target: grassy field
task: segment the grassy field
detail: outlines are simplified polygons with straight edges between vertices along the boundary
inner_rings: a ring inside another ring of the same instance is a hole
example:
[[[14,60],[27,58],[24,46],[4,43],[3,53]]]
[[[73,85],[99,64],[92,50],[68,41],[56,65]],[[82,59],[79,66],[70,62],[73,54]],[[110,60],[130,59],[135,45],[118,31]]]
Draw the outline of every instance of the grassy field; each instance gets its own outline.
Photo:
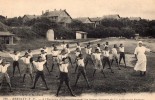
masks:
[[[147,55],[148,60],[147,73],[148,74],[144,77],[140,77],[138,72],[135,72],[132,67],[128,66],[129,67],[125,68],[121,65],[121,70],[118,70],[114,63],[114,66],[113,64],[114,73],[110,73],[110,71],[106,66],[105,73],[107,77],[108,78],[104,78],[102,74],[98,72],[96,74],[94,78],[92,76],[93,70],[93,66],[90,62],[87,67],[87,76],[89,81],[91,85],[91,87],[89,90],[86,86],[86,81],[85,83],[84,79],[82,75],[78,82],[77,87],[73,87],[76,77],[76,73],[74,73],[74,68],[70,67],[69,72],[70,78],[70,82],[75,94],[79,96],[84,93],[91,93],[95,94],[100,93],[132,93],[147,92],[152,93],[150,92],[155,92],[155,54],[149,53]],[[36,89],[32,90],[30,89],[32,85],[32,81],[31,81],[29,76],[26,77],[25,83],[21,83],[22,79],[19,75],[18,71],[16,71],[16,76],[13,78],[11,78],[12,87],[14,92],[10,93],[9,94],[8,89],[4,84],[2,89],[0,91],[0,95],[49,95],[53,95],[56,93],[59,82],[59,80],[57,80],[58,70],[57,66],[55,66],[54,71],[52,71],[50,76],[45,68],[45,72],[47,83],[50,88],[51,89],[47,91],[43,90],[45,89],[41,79],[38,81]],[[125,51],[129,54],[133,54],[135,48],[137,44],[137,41],[133,40],[123,39],[102,39],[102,40],[91,44],[93,44],[101,43],[102,44],[106,42],[104,41],[109,41],[110,45],[111,48],[115,42],[118,44],[123,43],[125,46]],[[67,88],[64,84],[60,92],[60,95],[64,96],[69,95],[69,92]],[[147,42],[147,40],[145,40],[145,45],[155,51],[155,48],[152,46],[155,44],[154,40]],[[10,66],[8,72],[11,77],[12,75],[12,66]],[[48,67],[51,68],[51,58],[49,54],[49,56]],[[24,65],[20,60],[20,67],[23,72]],[[72,52],[72,61],[74,58],[74,56]],[[10,61],[12,59],[8,58],[9,62]]]
[[[86,39],[80,40],[82,39],[76,40],[77,39],[73,40],[62,40],[48,41],[44,38],[41,39],[41,38],[38,39],[32,40],[28,40],[22,39],[22,40],[17,42],[17,43],[14,44],[16,45],[10,45],[6,46],[9,48],[7,49],[17,50],[21,50],[19,51],[26,50],[28,48],[33,50],[36,49],[44,47],[46,44],[47,47],[51,47],[53,43],[57,45],[61,42],[65,41],[67,43],[74,44],[72,43],[83,42],[94,40],[93,38],[91,39]]]

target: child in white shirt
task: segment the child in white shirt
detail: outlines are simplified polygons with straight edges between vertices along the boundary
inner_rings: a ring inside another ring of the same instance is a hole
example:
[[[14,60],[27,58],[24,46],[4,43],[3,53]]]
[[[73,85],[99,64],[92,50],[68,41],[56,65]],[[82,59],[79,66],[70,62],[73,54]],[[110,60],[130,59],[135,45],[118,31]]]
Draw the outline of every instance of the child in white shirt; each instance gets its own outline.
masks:
[[[98,43],[96,48],[100,51],[98,52],[101,52],[100,44],[99,45]]]
[[[109,42],[106,42],[105,45],[105,47],[109,47]]]
[[[91,49],[90,45],[87,45],[86,49],[85,47],[86,57],[86,65],[87,67],[88,61],[92,62],[93,66],[94,64],[92,56],[92,47]]]
[[[46,63],[44,65],[46,68],[49,74],[50,74],[49,67],[48,69],[47,63],[47,52],[46,52],[43,50],[41,50],[41,54],[38,56],[42,56],[40,57],[44,60],[46,60]]]
[[[65,49],[67,45],[63,40],[63,43],[61,45],[62,49]]]
[[[105,78],[105,75],[103,71],[101,57],[102,53],[98,50],[100,49],[95,49],[95,52],[92,54],[94,57],[95,62],[94,60],[95,68],[94,66],[93,78],[97,69],[98,70],[104,75]]]
[[[69,48],[69,44],[66,45],[67,58],[68,58],[70,63],[72,66],[73,68],[73,66],[70,53],[71,53],[70,49]]]
[[[52,44],[51,49],[52,52],[54,49],[55,46],[56,48],[55,44]]]
[[[14,53],[9,53],[10,56],[13,60],[13,78],[14,76],[16,66],[17,67],[20,75],[21,77],[21,74],[19,66],[19,62],[18,61],[20,57],[20,53],[19,53],[16,51],[12,52]]]
[[[10,90],[10,92],[12,92],[11,83],[10,82],[10,78],[7,72],[7,70],[10,65],[9,63],[5,63],[7,62],[3,59],[0,65],[0,86],[1,86],[4,79],[5,78]]]
[[[125,55],[124,48],[123,44],[120,44],[119,49],[120,56],[119,59],[119,65],[121,61],[123,59],[125,66],[126,67]]]
[[[27,54],[31,57],[30,59],[30,63],[32,66],[35,73],[35,68],[32,62],[33,62],[33,54],[31,50],[32,49],[27,49],[29,50],[25,53],[29,53]]]
[[[52,67],[50,71],[51,73],[53,70],[53,68],[56,63],[57,67],[59,63],[59,58],[58,57],[60,53],[60,51],[56,48],[58,47],[53,47],[55,48],[51,51],[52,55]]]
[[[78,48],[76,48],[75,55],[75,60],[74,62],[75,64],[77,59],[81,53],[80,49]],[[76,74],[77,66],[76,64],[75,72]]]
[[[59,92],[64,81],[67,86],[71,94],[71,96],[75,96],[72,91],[71,87],[70,86],[68,74],[68,71],[69,63],[67,58],[63,58],[62,61],[62,63],[61,61],[59,66],[60,72],[60,77],[59,75],[60,82],[59,86],[57,90],[56,96],[60,95],[59,94]]]
[[[47,52],[48,54],[48,49],[45,45],[44,47],[39,50],[44,50],[46,54]]]
[[[77,47],[75,48],[78,48],[81,52],[81,47],[78,41],[77,43]]]
[[[26,52],[24,56],[20,58],[24,63],[25,64],[25,68],[23,77],[23,81],[22,82],[26,81],[25,80],[26,74],[29,74],[31,78],[32,82],[33,81],[32,72],[32,67],[30,62],[31,56],[27,53]]]
[[[114,46],[111,51],[112,51],[112,57],[111,66],[114,60],[115,60],[117,64],[118,69],[121,70],[118,62],[118,56],[117,49],[117,45],[115,43]]]
[[[82,74],[87,84],[88,88],[90,87],[88,80],[88,78],[86,76],[86,72],[85,67],[84,58],[82,54],[79,54],[78,59],[77,57],[76,61],[78,68],[78,72],[76,81],[74,86],[76,86],[77,83],[81,75]]]
[[[113,74],[114,73],[111,67],[110,58],[109,59],[110,53],[109,55],[110,52],[108,48],[109,47],[105,47],[105,50],[103,52],[103,62],[102,60],[103,64],[103,70],[105,68],[106,62],[109,66],[108,70],[109,68]]]
[[[45,77],[43,70],[44,69],[44,65],[46,62],[46,58],[44,61],[43,58],[40,56],[39,56],[37,61],[33,61],[33,63],[35,66],[37,70],[35,77],[34,84],[32,88],[30,89],[35,89],[37,81],[38,81],[39,77],[41,77],[43,82],[45,83],[46,89],[46,90],[50,90],[49,89],[46,82]]]

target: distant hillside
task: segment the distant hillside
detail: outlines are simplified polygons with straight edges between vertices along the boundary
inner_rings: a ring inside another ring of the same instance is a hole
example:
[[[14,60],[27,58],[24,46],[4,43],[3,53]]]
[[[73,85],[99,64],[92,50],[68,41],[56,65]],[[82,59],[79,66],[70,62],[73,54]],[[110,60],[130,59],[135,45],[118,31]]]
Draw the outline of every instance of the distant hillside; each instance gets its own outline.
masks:
[[[8,31],[9,29],[9,27],[1,22],[0,23],[0,31]]]

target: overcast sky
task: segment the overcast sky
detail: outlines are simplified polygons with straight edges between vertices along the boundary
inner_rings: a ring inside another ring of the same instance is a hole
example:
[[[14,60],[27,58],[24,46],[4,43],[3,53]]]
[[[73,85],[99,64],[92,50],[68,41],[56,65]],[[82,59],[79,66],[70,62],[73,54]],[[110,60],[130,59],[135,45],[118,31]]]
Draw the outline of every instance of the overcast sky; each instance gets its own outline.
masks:
[[[22,16],[25,14],[31,14],[40,15],[42,12],[42,10],[47,10],[62,9],[66,9],[67,11],[73,18],[78,17],[100,17],[104,15],[113,14],[118,14],[122,17],[132,17],[130,16],[136,17],[140,17],[148,19],[155,19],[155,0],[0,0],[0,15],[8,16],[9,17]]]

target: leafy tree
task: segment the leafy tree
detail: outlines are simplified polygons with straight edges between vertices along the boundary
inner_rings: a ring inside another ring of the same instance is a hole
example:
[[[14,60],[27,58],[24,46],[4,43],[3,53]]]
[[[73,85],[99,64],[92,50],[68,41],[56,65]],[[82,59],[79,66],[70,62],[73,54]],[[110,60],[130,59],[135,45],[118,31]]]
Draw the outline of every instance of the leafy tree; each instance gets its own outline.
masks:
[[[1,23],[6,24],[6,17],[5,17],[1,15],[0,16],[0,22],[3,22]]]
[[[22,26],[23,22],[22,23],[22,18],[20,17],[13,17],[15,18],[11,18],[7,19],[6,24],[7,25],[13,27]]]

